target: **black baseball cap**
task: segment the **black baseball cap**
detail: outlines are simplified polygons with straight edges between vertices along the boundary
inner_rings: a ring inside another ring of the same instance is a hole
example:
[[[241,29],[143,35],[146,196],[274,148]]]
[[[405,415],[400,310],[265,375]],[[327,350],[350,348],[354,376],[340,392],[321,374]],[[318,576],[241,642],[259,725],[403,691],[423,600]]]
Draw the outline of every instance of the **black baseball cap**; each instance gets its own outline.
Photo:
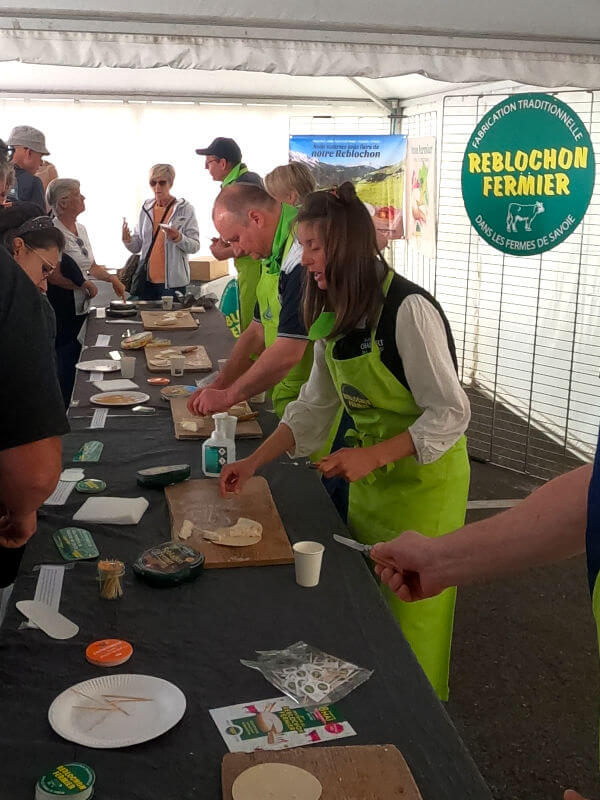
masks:
[[[228,162],[236,164],[242,161],[242,154],[239,146],[232,138],[218,137],[206,148],[198,149],[195,152],[200,155],[210,155],[226,159]]]

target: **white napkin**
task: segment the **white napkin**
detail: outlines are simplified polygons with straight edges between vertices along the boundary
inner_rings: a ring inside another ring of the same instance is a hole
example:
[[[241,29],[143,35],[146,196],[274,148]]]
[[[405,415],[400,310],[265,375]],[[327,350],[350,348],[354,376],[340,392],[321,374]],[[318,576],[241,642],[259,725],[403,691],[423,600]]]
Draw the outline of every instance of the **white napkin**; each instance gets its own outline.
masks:
[[[118,391],[138,389],[139,385],[128,379],[115,379],[113,380],[106,380],[92,381],[93,385],[98,388],[101,392],[110,391]]]
[[[149,505],[148,499],[142,497],[134,498],[102,497],[92,497],[87,499],[73,517],[73,521],[130,525],[134,525],[138,523]]]

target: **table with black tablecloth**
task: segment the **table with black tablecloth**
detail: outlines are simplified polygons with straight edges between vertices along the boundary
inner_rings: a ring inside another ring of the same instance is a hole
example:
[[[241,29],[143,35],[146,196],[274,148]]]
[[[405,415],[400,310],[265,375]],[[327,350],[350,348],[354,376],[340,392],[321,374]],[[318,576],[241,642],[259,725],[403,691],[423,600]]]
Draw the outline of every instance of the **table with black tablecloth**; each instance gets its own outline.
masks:
[[[137,351],[135,380],[157,409],[155,416],[136,416],[125,410],[111,409],[104,429],[90,430],[92,385],[88,373],[78,373],[70,415],[72,431],[64,440],[63,465],[68,467],[82,443],[95,438],[105,443],[100,463],[84,465],[86,477],[104,479],[110,495],[148,498],[150,506],[137,526],[84,525],[92,532],[102,556],[125,561],[124,596],[116,602],[99,599],[95,562],[80,562],[65,572],[60,611],[80,626],[77,636],[65,641],[52,640],[39,630],[19,630],[22,619],[13,602],[33,598],[37,577],[34,565],[61,562],[50,534],[68,524],[86,497],[73,492],[65,506],[43,506],[38,531],[27,550],[0,639],[1,776],[0,796],[4,800],[25,800],[33,796],[36,778],[60,762],[84,761],[97,772],[96,800],[192,800],[217,800],[221,797],[220,766],[226,747],[211,718],[208,709],[277,696],[278,692],[257,672],[240,665],[239,658],[252,658],[254,651],[281,648],[300,640],[374,670],[373,677],[338,703],[358,735],[337,742],[342,745],[394,743],[404,754],[425,800],[490,800],[489,792],[451,722],[435,696],[386,605],[362,555],[334,543],[332,532],[347,533],[313,469],[285,457],[263,469],[291,542],[310,538],[326,545],[319,587],[307,589],[295,584],[293,565],[266,567],[207,570],[194,582],[170,589],[155,589],[135,578],[130,566],[143,549],[170,538],[168,511],[163,491],[142,489],[136,485],[136,470],[161,464],[191,463],[193,478],[201,478],[201,441],[176,441],[168,405],[160,397],[160,388],[148,386],[144,351]],[[154,675],[172,681],[186,694],[187,709],[182,721],[160,738],[122,750],[89,749],[61,739],[51,728],[46,715],[51,702],[64,688],[107,672],[86,662],[84,650],[92,640],[115,637],[130,641],[135,649],[131,660],[114,671]],[[199,331],[164,333],[175,344],[203,343],[214,362],[228,354],[233,342],[218,310],[199,315]],[[118,346],[125,327],[90,317],[82,360],[104,357]],[[262,429],[269,433],[277,424],[274,415],[259,405]],[[238,455],[244,457],[258,445],[256,439],[237,442]],[[109,348],[93,348],[99,333],[112,335]]]

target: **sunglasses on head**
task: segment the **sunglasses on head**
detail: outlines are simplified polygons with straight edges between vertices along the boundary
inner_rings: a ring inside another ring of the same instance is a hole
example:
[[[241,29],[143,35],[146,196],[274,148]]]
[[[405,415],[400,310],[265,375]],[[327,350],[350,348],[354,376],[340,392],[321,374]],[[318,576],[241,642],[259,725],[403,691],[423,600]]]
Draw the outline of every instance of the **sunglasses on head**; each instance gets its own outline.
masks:
[[[16,235],[19,235],[37,230],[49,229],[54,227],[51,219],[47,216],[38,216],[28,220],[16,229]]]
[[[163,179],[159,180],[155,179],[151,179],[149,183],[151,187],[158,185],[162,187],[166,186],[168,182],[167,180]]]

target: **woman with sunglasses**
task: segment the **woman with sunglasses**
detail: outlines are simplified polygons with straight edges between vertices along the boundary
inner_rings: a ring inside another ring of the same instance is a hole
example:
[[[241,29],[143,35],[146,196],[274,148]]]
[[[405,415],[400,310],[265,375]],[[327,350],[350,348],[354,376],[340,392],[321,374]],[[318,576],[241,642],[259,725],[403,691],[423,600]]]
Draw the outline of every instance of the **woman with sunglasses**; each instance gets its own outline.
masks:
[[[176,172],[170,164],[156,164],[150,169],[149,184],[155,196],[144,202],[140,213],[138,226],[132,234],[125,219],[122,228],[122,241],[131,253],[141,253],[139,266],[132,280],[132,295],[145,300],[158,300],[164,295],[173,295],[176,290],[184,294],[190,281],[189,255],[199,250],[199,230],[193,206],[183,198],[177,199],[171,192]]]
[[[46,216],[39,216],[39,207],[31,203],[19,203],[0,211],[0,240],[17,263],[43,295],[42,307],[45,314],[49,338],[54,341],[56,333],[56,322],[54,312],[46,297],[48,276],[54,271],[61,258],[61,252],[64,245],[64,237],[53,225],[51,220]]]
[[[316,464],[325,477],[341,476],[350,482],[348,519],[351,532],[360,542],[370,545],[396,537],[402,530],[413,529],[434,538],[463,525],[469,484],[469,467],[464,434],[470,418],[469,402],[458,380],[454,340],[442,309],[432,296],[388,267],[377,247],[374,223],[349,182],[334,192],[317,192],[309,195],[298,215],[298,239],[303,247],[302,262],[306,269],[304,297],[304,321],[315,344],[313,368],[296,401],[289,404],[275,433],[248,458],[222,468],[221,492],[238,492],[259,467],[287,452],[293,457],[307,455],[321,447],[341,406],[352,418],[352,428],[346,436],[346,445]],[[382,591],[422,667],[441,699],[448,698],[448,676],[455,594],[450,588],[437,597],[411,604],[402,602],[384,586]]]
[[[111,284],[116,295],[125,300],[125,288],[116,274],[112,274],[103,266],[96,263],[85,226],[77,221],[78,216],[85,211],[85,199],[80,190],[80,184],[78,180],[58,178],[49,183],[46,193],[46,200],[52,211],[54,224],[63,234],[65,239],[65,251],[78,265],[84,276]],[[90,280],[85,286],[85,290],[76,292],[75,300],[78,314],[86,313],[87,309],[87,300],[97,294],[96,288]]]

